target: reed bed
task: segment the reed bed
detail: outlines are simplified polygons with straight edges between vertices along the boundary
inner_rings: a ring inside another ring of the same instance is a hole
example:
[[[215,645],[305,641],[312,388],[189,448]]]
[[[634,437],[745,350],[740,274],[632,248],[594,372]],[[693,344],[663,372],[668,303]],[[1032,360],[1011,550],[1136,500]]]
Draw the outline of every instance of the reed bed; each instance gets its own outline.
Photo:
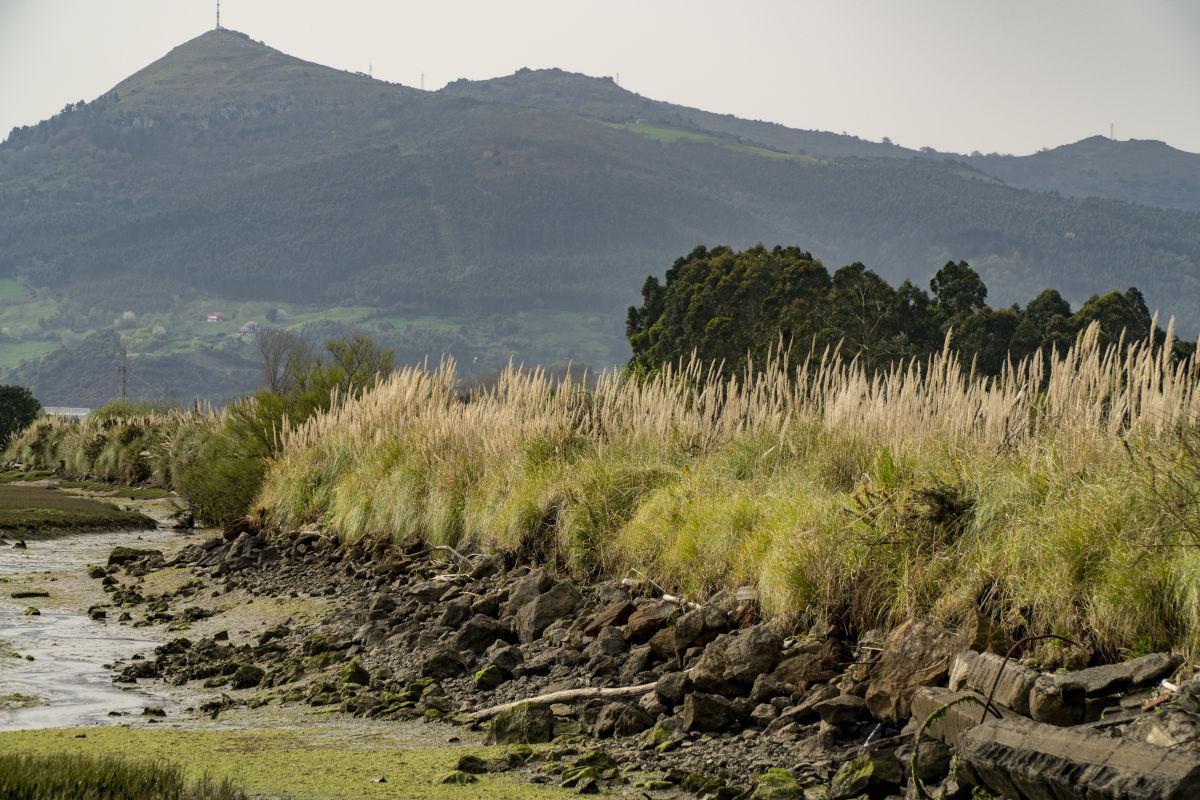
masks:
[[[1093,327],[1066,353],[1038,354],[992,378],[979,377],[948,348],[934,358],[874,374],[832,351],[792,364],[786,354],[730,380],[693,361],[640,382],[610,371],[589,384],[550,381],[540,370],[507,369],[492,389],[460,398],[453,366],[402,369],[371,389],[284,433],[281,454],[271,463],[260,498],[261,509],[287,528],[319,520],[345,537],[381,536],[537,556],[587,578],[636,575],[695,599],[743,585],[756,586],[765,611],[865,631],[920,613],[958,622],[979,610],[1015,634],[1053,632],[1080,638],[1113,655],[1166,646],[1190,648],[1200,631],[1199,562],[1189,536],[1192,517],[1163,510],[1184,503],[1200,478],[1194,443],[1200,423],[1200,377],[1195,360],[1171,360],[1168,348],[1135,343],[1101,349]]]

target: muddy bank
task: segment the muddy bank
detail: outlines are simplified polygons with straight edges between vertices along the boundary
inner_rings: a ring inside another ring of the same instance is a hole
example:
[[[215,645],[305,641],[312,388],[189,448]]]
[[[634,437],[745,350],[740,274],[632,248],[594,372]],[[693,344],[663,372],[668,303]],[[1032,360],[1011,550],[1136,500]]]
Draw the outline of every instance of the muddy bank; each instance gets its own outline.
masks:
[[[753,595],[718,595],[701,603],[665,596],[651,584],[630,580],[580,586],[544,567],[500,558],[360,543],[347,546],[315,529],[273,535],[236,528],[186,549],[169,566],[155,554],[127,554],[97,574],[132,625],[189,625],[189,630],[146,657],[118,664],[117,679],[132,686],[165,683],[211,690],[200,710],[218,720],[233,710],[307,707],[370,720],[455,722],[499,745],[545,745],[523,757],[464,762],[450,779],[472,781],[475,775],[516,772],[527,780],[577,791],[651,796],[882,798],[913,793],[918,781],[938,797],[1035,796],[1037,791],[1080,797],[1098,774],[1112,787],[1146,779],[1138,770],[1161,755],[1177,759],[1182,773],[1144,797],[1175,797],[1179,786],[1200,792],[1199,726],[1187,722],[1200,706],[1200,683],[1180,684],[1181,658],[1166,654],[1059,675],[1000,657],[1012,644],[981,614],[955,630],[917,619],[894,631],[851,636],[832,627],[801,630],[783,620],[761,621]],[[274,624],[215,630],[210,611],[238,597],[233,606],[267,603],[311,611]],[[1105,760],[1105,742],[1121,749],[1122,776]],[[160,576],[172,575],[176,589],[156,593],[145,590]],[[995,734],[1006,743],[974,743],[969,738]],[[978,724],[994,686],[988,723]],[[1147,723],[1150,712],[1168,726]]]
[[[0,545],[35,538],[46,538],[82,532],[118,530],[151,530],[157,526],[156,521],[142,512],[78,493],[59,491],[57,482],[42,481],[37,483],[0,483]]]
[[[87,615],[87,609],[106,599],[103,590],[85,575],[88,565],[103,563],[114,547],[133,545],[160,548],[172,554],[189,541],[189,537],[173,531],[137,531],[65,534],[50,540],[29,540],[24,547],[0,547],[0,730],[98,724],[119,721],[122,717],[139,714],[148,706],[176,708],[181,698],[162,687],[122,687],[111,682],[111,662],[158,645],[163,639],[148,630],[108,625]]]

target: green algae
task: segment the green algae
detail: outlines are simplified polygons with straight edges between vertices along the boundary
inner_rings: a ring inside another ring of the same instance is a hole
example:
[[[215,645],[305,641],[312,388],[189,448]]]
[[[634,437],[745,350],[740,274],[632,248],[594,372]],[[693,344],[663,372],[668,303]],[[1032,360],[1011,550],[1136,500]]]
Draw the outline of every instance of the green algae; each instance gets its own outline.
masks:
[[[160,726],[142,728],[121,726],[0,732],[0,751],[33,754],[65,753],[98,756],[135,754],[140,759],[178,763],[192,781],[206,774],[216,779],[230,778],[251,795],[311,800],[353,797],[368,800],[405,798],[439,800],[487,800],[494,799],[531,800],[566,797],[574,793],[524,782],[517,774],[478,774],[478,782],[467,785],[440,783],[466,752],[494,760],[507,752],[504,747],[431,747],[419,742],[407,747],[404,742],[385,736],[348,739],[321,727],[243,731],[215,730],[174,730]]]

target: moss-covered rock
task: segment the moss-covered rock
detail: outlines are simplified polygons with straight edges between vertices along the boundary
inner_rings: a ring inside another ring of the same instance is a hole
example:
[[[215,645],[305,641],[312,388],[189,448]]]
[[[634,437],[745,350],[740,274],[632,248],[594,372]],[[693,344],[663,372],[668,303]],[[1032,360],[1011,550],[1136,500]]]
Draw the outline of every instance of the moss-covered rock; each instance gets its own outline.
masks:
[[[340,670],[339,677],[342,683],[353,685],[366,686],[370,681],[370,673],[362,665],[357,658],[354,658]]]
[[[500,713],[493,720],[487,738],[488,744],[533,744],[550,742],[554,734],[554,717],[548,706],[534,703],[523,703],[515,707]]]
[[[801,800],[804,796],[803,789],[798,780],[786,769],[775,767],[767,770],[757,778],[751,796],[752,800]]]

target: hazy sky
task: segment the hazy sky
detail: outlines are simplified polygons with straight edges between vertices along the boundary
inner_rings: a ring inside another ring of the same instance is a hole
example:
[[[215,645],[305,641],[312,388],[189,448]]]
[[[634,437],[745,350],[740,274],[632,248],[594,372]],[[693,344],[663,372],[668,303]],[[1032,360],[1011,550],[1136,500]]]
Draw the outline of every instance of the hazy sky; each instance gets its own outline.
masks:
[[[1115,129],[1118,138],[1154,138],[1200,153],[1200,0],[604,0],[426,0],[418,3],[359,0],[223,0],[222,24],[298,57],[341,68],[366,71],[371,64],[375,77],[417,86],[424,71],[426,88],[435,89],[458,77],[481,78],[511,73],[522,66],[562,68],[597,75],[619,74],[621,85],[649,97],[798,127],[850,132],[876,141],[886,135],[904,146],[1025,153]],[[94,98],[171,48],[213,26],[214,2],[207,0],[0,0],[0,138],[12,127],[46,118],[69,101]]]

